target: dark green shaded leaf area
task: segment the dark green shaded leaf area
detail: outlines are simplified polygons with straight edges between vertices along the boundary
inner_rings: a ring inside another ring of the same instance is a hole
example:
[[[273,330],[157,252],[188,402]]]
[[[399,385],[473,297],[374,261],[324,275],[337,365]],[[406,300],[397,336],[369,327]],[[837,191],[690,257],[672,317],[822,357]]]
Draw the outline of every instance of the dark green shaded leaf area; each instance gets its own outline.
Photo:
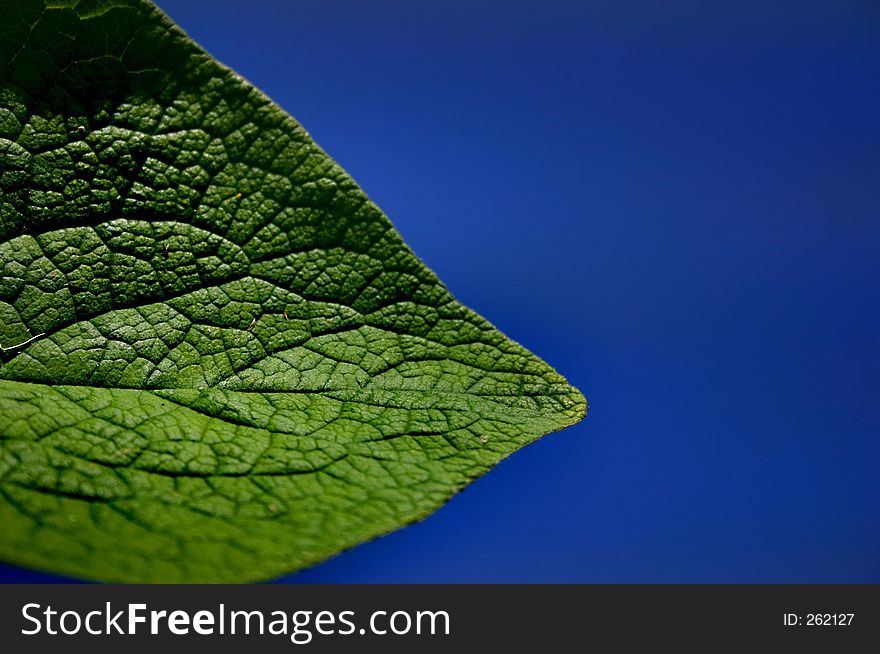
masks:
[[[0,427],[0,558],[13,563],[91,579],[133,582],[218,582],[260,580],[291,572],[426,516],[505,457],[539,437],[581,420],[587,407],[582,396],[553,369],[454,299],[431,271],[408,249],[385,216],[289,115],[236,74],[208,56],[149,2],[4,0],[0,23]]]

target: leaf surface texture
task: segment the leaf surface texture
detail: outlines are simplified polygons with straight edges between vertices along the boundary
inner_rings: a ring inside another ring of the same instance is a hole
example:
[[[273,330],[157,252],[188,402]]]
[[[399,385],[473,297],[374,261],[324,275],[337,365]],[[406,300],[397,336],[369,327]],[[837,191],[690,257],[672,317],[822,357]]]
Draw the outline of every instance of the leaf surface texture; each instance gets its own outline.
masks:
[[[246,81],[210,57],[149,2],[6,0],[0,23],[0,409],[0,558],[23,565],[94,579],[142,582],[247,581],[289,573],[432,513],[464,486],[525,444],[583,418],[585,399],[552,368],[460,304],[403,242],[383,213],[294,120]]]

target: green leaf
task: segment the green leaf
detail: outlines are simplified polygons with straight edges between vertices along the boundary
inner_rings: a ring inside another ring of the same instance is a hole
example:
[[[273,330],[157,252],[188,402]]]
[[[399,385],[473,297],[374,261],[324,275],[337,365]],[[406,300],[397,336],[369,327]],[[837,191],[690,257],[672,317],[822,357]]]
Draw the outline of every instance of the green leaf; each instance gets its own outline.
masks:
[[[257,580],[296,570],[430,514],[463,487],[522,446],[582,419],[587,403],[556,371],[459,303],[403,242],[384,215],[293,119],[239,76],[213,60],[149,2],[6,0],[0,21],[0,425],[0,559],[51,571],[101,580],[180,582]]]

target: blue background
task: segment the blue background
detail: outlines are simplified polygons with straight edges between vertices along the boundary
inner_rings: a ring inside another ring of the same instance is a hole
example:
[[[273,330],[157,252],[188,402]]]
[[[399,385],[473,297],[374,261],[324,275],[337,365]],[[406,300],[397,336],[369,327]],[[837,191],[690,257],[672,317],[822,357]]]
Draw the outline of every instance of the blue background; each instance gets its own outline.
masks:
[[[412,248],[463,301],[553,365],[588,396],[592,408],[584,423],[548,437],[504,462],[431,518],[287,579],[298,582],[880,582],[880,5],[874,1],[810,3],[586,2],[354,2],[299,0],[292,2],[160,0],[160,6],[211,53],[244,75],[294,115],[387,212]],[[42,581],[55,577],[5,567],[2,580]]]

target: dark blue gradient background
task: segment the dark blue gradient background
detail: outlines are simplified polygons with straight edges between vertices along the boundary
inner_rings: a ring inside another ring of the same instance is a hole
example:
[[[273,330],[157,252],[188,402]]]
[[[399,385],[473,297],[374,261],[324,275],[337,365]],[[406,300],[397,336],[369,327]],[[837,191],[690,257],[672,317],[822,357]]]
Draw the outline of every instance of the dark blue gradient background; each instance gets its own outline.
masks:
[[[875,2],[480,2],[228,1],[158,0],[161,7],[212,54],[241,73],[293,114],[389,215],[406,240],[459,298],[554,366],[589,397],[591,411],[583,424],[548,437],[507,460],[429,519],[284,580],[299,582],[880,582],[880,74],[880,6]],[[32,581],[56,578],[6,567],[1,579]]]

